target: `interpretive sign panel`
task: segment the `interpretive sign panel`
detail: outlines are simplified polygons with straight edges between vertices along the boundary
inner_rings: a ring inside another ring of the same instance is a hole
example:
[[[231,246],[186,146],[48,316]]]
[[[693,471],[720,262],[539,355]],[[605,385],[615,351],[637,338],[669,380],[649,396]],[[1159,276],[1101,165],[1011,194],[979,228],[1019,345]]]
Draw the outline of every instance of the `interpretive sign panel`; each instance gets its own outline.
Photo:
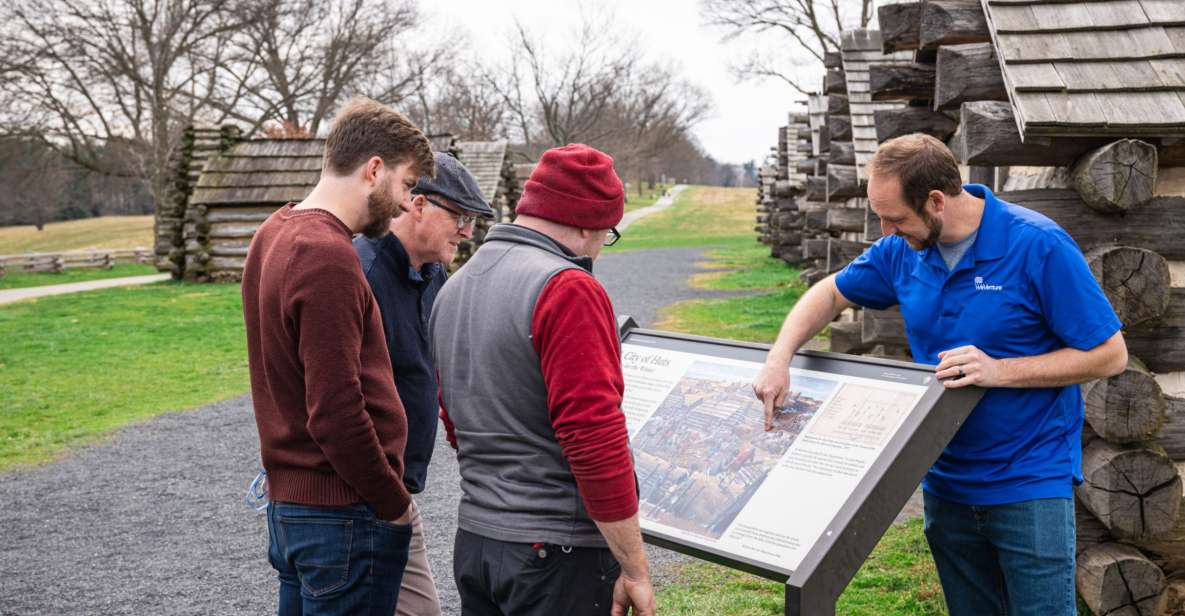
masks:
[[[932,366],[825,353],[800,353],[791,364],[791,390],[783,407],[776,409],[771,431],[764,430],[763,407],[751,389],[769,348],[765,346],[636,329],[624,331],[622,353],[625,388],[624,407],[636,463],[642,528],[649,541],[788,583],[788,613],[829,613],[817,611],[790,611],[790,602],[802,607],[804,588],[831,606],[981,395],[979,388],[948,390],[935,380]]]

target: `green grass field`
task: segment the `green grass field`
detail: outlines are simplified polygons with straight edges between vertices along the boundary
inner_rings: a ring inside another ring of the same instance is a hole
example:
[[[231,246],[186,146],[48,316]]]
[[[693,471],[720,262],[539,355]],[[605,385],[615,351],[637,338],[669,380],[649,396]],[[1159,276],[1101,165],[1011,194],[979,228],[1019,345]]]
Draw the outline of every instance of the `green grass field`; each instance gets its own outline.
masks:
[[[244,393],[249,389],[239,285],[190,285],[163,283],[50,297],[0,306],[0,411],[0,471],[17,465],[47,461],[77,445],[93,442],[116,428],[166,412],[191,408]]]
[[[613,252],[655,248],[700,247],[721,247],[749,245],[756,243],[752,230],[756,211],[752,203],[752,193],[746,197],[747,203],[740,203],[738,189],[711,187],[691,187],[681,193],[671,208],[640,220],[624,231],[622,240],[605,251]]]
[[[16,226],[0,227],[0,255],[34,252],[58,252],[98,248],[119,249],[142,247],[149,248],[153,246],[153,216],[107,216],[73,221],[49,223],[39,232],[35,226]]]
[[[0,278],[0,290],[8,289],[33,287],[80,282],[85,281],[135,276],[150,275],[159,273],[154,266],[138,264],[121,264],[108,269],[73,269],[55,273],[34,273],[10,272]]]

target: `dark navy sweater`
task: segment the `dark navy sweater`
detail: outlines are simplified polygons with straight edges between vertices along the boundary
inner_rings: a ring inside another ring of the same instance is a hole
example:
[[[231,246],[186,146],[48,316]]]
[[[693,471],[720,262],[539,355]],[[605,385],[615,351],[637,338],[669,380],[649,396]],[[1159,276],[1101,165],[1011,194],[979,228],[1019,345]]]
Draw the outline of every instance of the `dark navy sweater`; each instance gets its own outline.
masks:
[[[392,232],[376,241],[359,235],[353,241],[362,269],[380,308],[396,388],[407,415],[407,441],[404,459],[404,482],[409,492],[415,494],[424,491],[427,472],[435,442],[439,410],[437,394],[438,384],[429,349],[428,323],[434,301],[447,276],[440,263],[429,263],[417,270],[412,267],[408,253]]]

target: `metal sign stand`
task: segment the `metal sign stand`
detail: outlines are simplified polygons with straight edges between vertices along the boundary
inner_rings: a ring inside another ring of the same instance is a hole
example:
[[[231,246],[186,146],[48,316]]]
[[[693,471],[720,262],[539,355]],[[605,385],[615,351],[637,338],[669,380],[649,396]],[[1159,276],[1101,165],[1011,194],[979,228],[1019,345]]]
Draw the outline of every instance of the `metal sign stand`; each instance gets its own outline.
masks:
[[[985,391],[980,387],[947,389],[936,379],[931,379],[921,399],[889,441],[795,571],[777,570],[737,555],[689,544],[675,537],[644,530],[643,535],[647,542],[703,559],[785,583],[785,615],[790,616],[834,616],[836,601],[911,496],[930,467],[956,433]],[[617,320],[623,343],[633,336],[643,337],[655,346],[666,344],[683,350],[712,348],[724,356],[762,362],[770,346],[641,329],[626,315]],[[933,374],[933,367],[914,363],[802,350],[794,359],[792,366],[826,372],[847,366],[862,373]]]

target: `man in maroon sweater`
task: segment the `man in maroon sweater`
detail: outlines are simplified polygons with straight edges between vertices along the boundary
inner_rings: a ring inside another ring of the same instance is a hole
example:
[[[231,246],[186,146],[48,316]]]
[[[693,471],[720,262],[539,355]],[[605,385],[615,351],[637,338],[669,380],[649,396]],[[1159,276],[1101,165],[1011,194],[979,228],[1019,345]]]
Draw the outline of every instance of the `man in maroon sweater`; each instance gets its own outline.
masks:
[[[445,427],[458,452],[462,491],[454,556],[454,572],[465,616],[622,616],[632,606],[638,616],[652,616],[655,606],[639,525],[637,491],[625,417],[620,407],[624,390],[618,339],[611,300],[590,270],[603,245],[617,239],[614,227],[622,218],[624,193],[609,156],[585,145],[573,145],[546,151],[525,186],[514,224],[495,225],[471,260],[444,284],[436,300],[430,323],[434,360],[439,374]]]
[[[303,203],[285,205],[260,226],[249,247],[242,288],[254,409],[271,501],[268,507],[269,561],[280,575],[279,614],[393,614],[411,535],[408,511],[410,498],[402,479],[407,420],[395,388],[380,313],[352,245],[352,234],[382,235],[420,176],[434,174],[434,160],[427,138],[402,115],[373,101],[357,98],[342,108],[327,139],[321,179]]]

